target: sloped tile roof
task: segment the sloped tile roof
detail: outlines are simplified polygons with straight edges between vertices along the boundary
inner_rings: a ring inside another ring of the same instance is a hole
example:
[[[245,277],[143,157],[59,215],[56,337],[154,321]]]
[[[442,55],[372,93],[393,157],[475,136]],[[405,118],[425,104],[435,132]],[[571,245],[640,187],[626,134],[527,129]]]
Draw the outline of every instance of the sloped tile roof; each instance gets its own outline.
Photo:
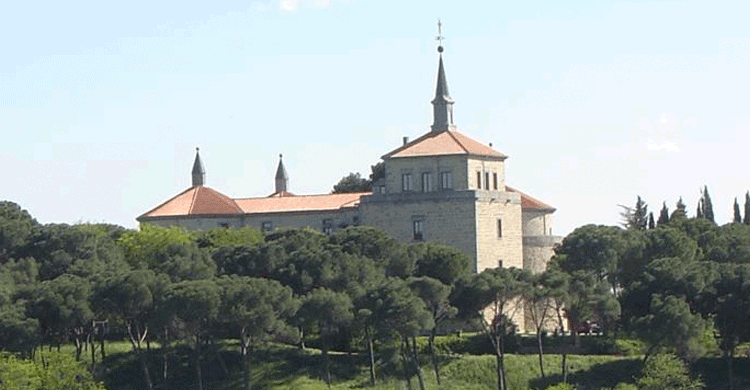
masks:
[[[448,130],[437,133],[430,132],[413,141],[394,150],[383,156],[383,158],[415,157],[420,156],[453,155],[462,155],[487,156],[503,159],[507,158],[507,156],[455,130]]]
[[[506,186],[506,191],[511,192],[519,193],[521,197],[521,201],[522,209],[529,209],[545,211],[553,212],[557,209],[531,196],[511,187]]]
[[[264,213],[306,211],[317,211],[334,210],[357,207],[361,196],[371,194],[367,193],[352,193],[296,196],[287,193],[285,196],[275,196],[259,198],[251,198],[235,199],[235,201],[245,214]]]
[[[139,220],[145,218],[175,216],[202,215],[241,214],[242,210],[232,199],[210,188],[203,186],[195,186],[186,190],[137,218]]]

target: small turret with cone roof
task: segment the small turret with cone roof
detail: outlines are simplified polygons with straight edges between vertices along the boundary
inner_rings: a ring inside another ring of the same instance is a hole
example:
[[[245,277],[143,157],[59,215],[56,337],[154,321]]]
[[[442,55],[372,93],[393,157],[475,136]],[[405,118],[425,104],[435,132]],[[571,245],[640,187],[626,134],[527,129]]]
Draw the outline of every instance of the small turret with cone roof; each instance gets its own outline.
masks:
[[[433,105],[433,125],[431,126],[432,132],[438,133],[444,131],[456,129],[453,120],[453,107],[454,101],[451,97],[448,89],[442,55],[443,51],[441,31],[442,24],[438,20],[439,34],[437,38],[440,43],[438,47],[439,57],[439,64],[435,97],[431,102]]]
[[[279,153],[279,162],[276,173],[275,178],[275,194],[283,194],[288,192],[288,181],[289,179],[285,168],[283,162],[283,155]]]
[[[205,183],[205,170],[199,153],[199,149],[200,148],[196,147],[196,154],[192,170],[192,187],[199,186],[203,186]]]

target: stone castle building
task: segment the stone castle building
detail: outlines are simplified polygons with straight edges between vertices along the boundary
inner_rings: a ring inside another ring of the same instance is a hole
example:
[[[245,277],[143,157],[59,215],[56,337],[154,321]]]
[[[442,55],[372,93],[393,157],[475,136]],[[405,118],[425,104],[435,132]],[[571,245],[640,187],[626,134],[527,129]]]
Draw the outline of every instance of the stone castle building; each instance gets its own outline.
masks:
[[[473,272],[500,266],[523,268],[541,273],[553,254],[553,247],[561,238],[552,235],[552,215],[556,209],[536,199],[506,185],[504,162],[507,156],[457,131],[453,116],[453,100],[449,93],[440,46],[436,93],[433,101],[433,123],[429,132],[410,142],[405,139],[402,146],[382,156],[385,167],[385,178],[373,184],[373,192],[312,195],[296,195],[289,192],[287,172],[280,157],[275,179],[275,192],[267,197],[245,198],[231,198],[205,185],[205,170],[198,151],[193,166],[191,187],[137,218],[138,222],[166,226],[179,226],[193,230],[221,227],[253,227],[266,231],[287,227],[313,227],[327,233],[348,226],[361,224],[378,227],[402,242],[432,241],[451,245],[474,257]]]

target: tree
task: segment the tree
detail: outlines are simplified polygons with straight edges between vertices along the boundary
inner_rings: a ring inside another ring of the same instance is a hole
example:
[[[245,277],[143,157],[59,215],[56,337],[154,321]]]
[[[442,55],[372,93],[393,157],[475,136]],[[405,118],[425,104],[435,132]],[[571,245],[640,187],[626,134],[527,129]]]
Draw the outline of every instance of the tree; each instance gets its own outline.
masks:
[[[544,369],[543,356],[544,356],[542,335],[543,329],[548,321],[553,309],[553,305],[551,297],[550,284],[545,279],[549,277],[549,274],[544,273],[535,275],[526,274],[527,278],[524,282],[523,291],[523,299],[526,306],[526,311],[531,320],[534,325],[536,334],[540,371],[543,378],[546,378]]]
[[[669,222],[669,212],[665,202],[663,202],[663,206],[660,212],[659,217],[657,221],[657,226],[662,226],[667,223]]]
[[[644,356],[644,364],[651,355],[662,348],[666,348],[668,351],[680,354],[683,358],[694,359],[703,353],[700,341],[705,329],[704,321],[699,314],[692,313],[687,302],[683,299],[671,295],[664,297],[656,293],[652,298],[648,315],[635,319],[635,327],[641,339],[647,342],[649,347]]]
[[[348,326],[354,317],[352,300],[345,294],[332,291],[326,288],[318,288],[313,290],[304,297],[300,308],[297,313],[296,318],[297,322],[303,327],[307,333],[317,330],[319,333],[322,346],[322,355],[324,362],[324,378],[329,387],[331,383],[330,370],[330,365],[328,353],[331,337],[342,328]]]
[[[367,226],[356,226],[336,231],[330,238],[331,244],[340,246],[342,251],[346,253],[374,260],[377,265],[385,270],[386,276],[392,276],[405,279],[413,274],[416,264],[416,258],[418,254],[416,250],[407,250],[407,247],[390,236],[383,230]]]
[[[440,377],[439,366],[435,349],[434,344],[438,326],[446,320],[455,316],[457,312],[456,308],[450,305],[449,298],[451,291],[451,287],[436,279],[428,277],[421,277],[408,279],[409,286],[423,301],[426,309],[430,314],[432,319],[433,325],[430,331],[428,339],[428,347],[432,362],[436,378],[437,384],[440,385]]]
[[[750,191],[746,193],[745,198],[744,209],[744,213],[743,224],[748,225],[750,225]]]
[[[622,224],[626,229],[643,230],[647,228],[648,218],[648,206],[638,195],[635,207],[632,208],[627,206],[621,205],[619,206],[624,210],[621,212]]]
[[[263,242],[263,234],[260,230],[247,227],[233,228],[234,229],[221,228],[202,231],[197,233],[196,241],[199,247],[208,249],[211,254],[219,248],[226,246],[236,246],[245,245],[252,246],[257,245]]]
[[[66,353],[54,352],[47,355],[42,359],[18,359],[12,356],[6,356],[0,357],[0,381],[3,389],[43,390],[48,389],[81,390],[105,390],[103,385],[95,381],[91,372]]]
[[[15,252],[20,248],[25,245],[29,237],[38,224],[27,211],[22,209],[19,205],[9,201],[0,201],[0,264],[2,264],[12,257],[16,257]]]
[[[715,223],[713,208],[710,196],[707,189],[707,186],[704,185],[701,197],[699,201],[698,207],[698,211],[697,218],[704,218],[714,223]]]
[[[96,291],[92,299],[94,308],[99,312],[107,313],[112,321],[120,320],[124,322],[132,349],[139,360],[144,377],[145,384],[148,389],[154,389],[149,371],[143,344],[149,334],[149,324],[157,310],[157,305],[169,283],[166,274],[156,274],[150,270],[134,270],[108,279],[103,286]]]
[[[417,263],[416,276],[428,276],[439,280],[445,284],[451,285],[460,277],[469,273],[470,269],[471,260],[469,256],[456,248],[435,243],[419,243],[414,245],[418,258]]]
[[[655,228],[656,226],[654,219],[653,212],[649,212],[648,217],[648,229],[651,230]]]
[[[202,346],[206,339],[209,326],[217,317],[221,301],[219,288],[213,280],[192,280],[175,283],[166,288],[164,309],[183,325],[189,340],[192,339],[193,346],[197,388],[203,390],[201,363],[202,357]]]
[[[348,175],[343,177],[333,188],[332,193],[336,194],[339,193],[352,193],[367,192],[372,190],[372,183],[368,180],[362,177],[360,173],[349,173]]]
[[[681,196],[676,204],[675,212],[674,210],[670,216],[670,221],[677,220],[679,220],[687,218],[686,206],[683,201]]]
[[[601,281],[608,281],[614,292],[620,283],[618,268],[622,261],[622,257],[627,248],[625,237],[621,228],[609,226],[586,225],[576,229],[562,240],[562,244],[555,250],[562,270],[570,273],[576,271],[585,271],[592,272]]]
[[[742,216],[740,210],[740,209],[737,198],[735,196],[733,209],[734,213],[733,223],[738,223],[736,224],[742,223]]]
[[[273,280],[238,276],[225,276],[217,281],[222,292],[222,302],[220,318],[223,323],[229,326],[233,333],[239,336],[243,368],[243,383],[246,390],[250,390],[250,363],[248,359],[249,354],[256,343],[265,341],[276,335],[284,333],[291,333],[290,328],[286,321],[293,316],[297,308],[297,301],[293,298],[291,289]]]
[[[505,390],[507,385],[504,361],[506,336],[513,327],[512,320],[517,312],[524,306],[518,301],[523,291],[523,279],[528,278],[523,274],[529,272],[513,268],[498,268],[494,269],[487,269],[478,274],[464,277],[458,280],[451,301],[459,309],[459,313],[462,317],[479,322],[483,330],[490,340],[492,344],[496,359],[496,371],[498,383],[498,390]]]

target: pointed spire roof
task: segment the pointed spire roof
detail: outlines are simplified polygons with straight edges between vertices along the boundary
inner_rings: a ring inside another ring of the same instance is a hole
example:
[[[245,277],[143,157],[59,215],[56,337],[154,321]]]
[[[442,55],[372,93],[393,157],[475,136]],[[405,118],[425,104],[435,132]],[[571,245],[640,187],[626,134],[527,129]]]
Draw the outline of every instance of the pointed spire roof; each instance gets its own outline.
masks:
[[[436,133],[456,129],[453,120],[453,107],[454,101],[451,97],[448,88],[442,56],[443,46],[438,46],[439,58],[439,63],[435,96],[431,103],[433,106],[433,123],[431,127],[432,132]]]
[[[192,186],[201,186],[205,184],[205,169],[199,154],[199,149],[200,148],[196,147],[196,154],[192,170]]]
[[[275,178],[275,179],[279,180],[280,179],[288,180],[288,176],[285,167],[283,163],[283,156],[281,153],[279,156],[279,162],[276,173]]]

